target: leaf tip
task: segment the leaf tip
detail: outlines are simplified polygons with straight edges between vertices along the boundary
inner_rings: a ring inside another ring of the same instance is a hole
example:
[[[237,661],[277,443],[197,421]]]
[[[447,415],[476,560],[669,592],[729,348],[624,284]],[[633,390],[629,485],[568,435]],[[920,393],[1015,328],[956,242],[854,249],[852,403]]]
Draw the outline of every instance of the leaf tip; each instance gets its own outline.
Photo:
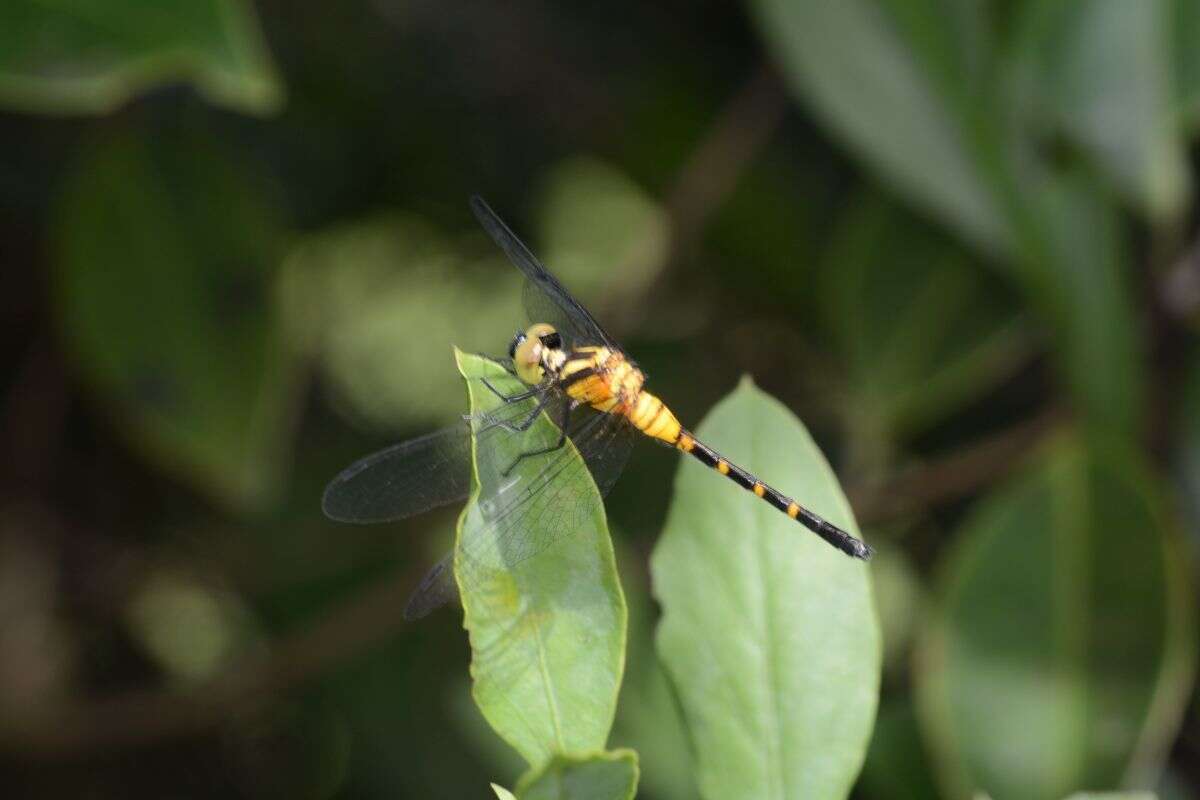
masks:
[[[515,796],[510,791],[499,785],[493,782],[489,784],[498,799],[499,800],[516,800]]]

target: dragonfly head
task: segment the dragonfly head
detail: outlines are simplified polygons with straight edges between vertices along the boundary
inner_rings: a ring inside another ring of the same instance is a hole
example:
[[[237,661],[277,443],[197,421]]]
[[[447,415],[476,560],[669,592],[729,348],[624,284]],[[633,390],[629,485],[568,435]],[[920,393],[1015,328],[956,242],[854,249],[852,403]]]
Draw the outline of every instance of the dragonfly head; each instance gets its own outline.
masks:
[[[509,352],[518,378],[528,385],[535,385],[541,382],[547,373],[553,375],[560,369],[565,359],[562,338],[552,325],[544,323],[538,323],[529,327],[526,331],[517,333],[510,345]]]

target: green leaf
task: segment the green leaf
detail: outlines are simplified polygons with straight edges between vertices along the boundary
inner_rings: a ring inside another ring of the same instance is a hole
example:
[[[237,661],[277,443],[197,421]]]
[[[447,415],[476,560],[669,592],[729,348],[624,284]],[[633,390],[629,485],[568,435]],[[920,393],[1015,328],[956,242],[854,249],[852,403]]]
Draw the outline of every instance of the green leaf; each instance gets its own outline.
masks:
[[[943,236],[874,193],[866,193],[845,215],[824,258],[821,306],[825,322],[849,374],[851,398],[846,423],[890,437],[909,437],[976,399],[1022,364],[1031,347],[1014,297],[1002,281]]]
[[[194,484],[236,508],[262,505],[278,487],[290,428],[297,369],[284,340],[274,281],[282,240],[280,221],[248,169],[225,158],[209,144],[160,134],[152,141],[130,136],[109,141],[88,154],[69,179],[57,219],[57,298],[64,335],[80,370],[136,446]]]
[[[1181,706],[1190,689],[1195,659],[1188,573],[1177,537],[1164,518],[1155,486],[1137,467],[1137,453],[1120,449],[1087,449],[1072,438],[1056,442],[1043,463],[985,501],[967,524],[943,567],[942,601],[930,618],[920,650],[917,669],[919,710],[948,795],[965,796],[977,787],[999,800],[1053,800],[1084,786],[1152,784],[1180,722]]]
[[[532,771],[521,779],[516,793],[520,800],[632,800],[636,791],[638,779],[638,755],[629,749],[580,756],[556,756],[544,766]]]
[[[485,523],[479,499],[489,500],[505,484],[535,479],[545,462],[526,458],[506,477],[499,475],[523,452],[553,444],[559,437],[558,427],[543,414],[524,435],[492,438],[496,447],[475,454],[476,490],[459,523],[455,567],[472,653],[473,697],[490,725],[535,768],[554,756],[596,752],[604,748],[613,719],[625,658],[626,612],[601,499],[590,474],[568,439],[567,462],[561,463],[553,485],[514,517],[519,535],[499,537]],[[457,364],[468,386],[472,414],[492,412],[503,403],[478,380],[486,377],[498,391],[512,395],[525,388],[497,363],[456,350]]]
[[[491,787],[499,800],[517,800],[516,796],[502,786],[492,783]]]
[[[78,0],[68,3],[49,3],[32,0],[8,0],[0,30],[0,103],[20,110],[59,114],[101,114],[110,112],[140,93],[167,83],[187,81],[213,102],[250,113],[265,114],[277,110],[283,102],[283,90],[270,59],[251,6],[240,0],[183,0],[165,4],[154,0]]]
[[[1171,61],[1172,0],[1075,0],[1066,4],[1057,0],[1036,0],[1025,5],[1024,31],[1011,67],[1022,74],[1021,92],[1040,96],[1035,105],[1045,120],[1036,126],[1056,129],[1082,146],[1121,191],[1140,205],[1154,219],[1172,218],[1181,211],[1189,191],[1188,171],[1174,93],[1174,65]]]
[[[988,49],[978,4],[927,0],[915,3],[869,0],[750,0],[758,26],[794,90],[812,106],[833,132],[898,190],[947,221],[967,237],[990,252],[1003,252],[1011,246],[1012,232],[980,165],[971,129],[972,106],[980,92],[981,59]]]
[[[658,650],[679,697],[695,749],[699,788],[705,798],[754,797],[845,798],[865,756],[878,696],[881,644],[866,566],[843,555],[781,513],[690,460],[680,466],[666,529],[651,559],[655,591],[664,611],[657,638]],[[711,412],[697,435],[767,482],[773,482],[834,523],[857,535],[857,527],[836,479],[802,424],[786,409],[746,380]]]

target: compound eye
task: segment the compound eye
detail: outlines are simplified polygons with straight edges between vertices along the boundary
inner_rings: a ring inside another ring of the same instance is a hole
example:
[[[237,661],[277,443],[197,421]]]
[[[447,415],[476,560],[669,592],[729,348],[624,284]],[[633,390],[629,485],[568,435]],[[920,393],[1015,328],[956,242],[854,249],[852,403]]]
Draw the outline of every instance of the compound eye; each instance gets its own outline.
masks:
[[[525,341],[526,337],[524,333],[518,332],[510,343],[508,350],[509,359],[515,358],[516,351],[519,345]]]
[[[562,342],[561,335],[557,332],[553,332],[540,337],[544,347],[551,349],[560,349],[562,346]]]

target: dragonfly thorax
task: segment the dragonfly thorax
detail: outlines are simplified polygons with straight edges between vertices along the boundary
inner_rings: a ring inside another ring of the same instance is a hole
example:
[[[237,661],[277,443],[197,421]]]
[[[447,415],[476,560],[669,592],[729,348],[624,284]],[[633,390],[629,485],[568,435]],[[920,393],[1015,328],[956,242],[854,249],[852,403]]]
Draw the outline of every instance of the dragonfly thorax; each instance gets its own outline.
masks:
[[[546,323],[536,323],[523,332],[518,332],[511,343],[509,351],[517,377],[525,383],[531,385],[539,384],[548,375],[555,378],[567,359],[561,336],[554,327]]]

